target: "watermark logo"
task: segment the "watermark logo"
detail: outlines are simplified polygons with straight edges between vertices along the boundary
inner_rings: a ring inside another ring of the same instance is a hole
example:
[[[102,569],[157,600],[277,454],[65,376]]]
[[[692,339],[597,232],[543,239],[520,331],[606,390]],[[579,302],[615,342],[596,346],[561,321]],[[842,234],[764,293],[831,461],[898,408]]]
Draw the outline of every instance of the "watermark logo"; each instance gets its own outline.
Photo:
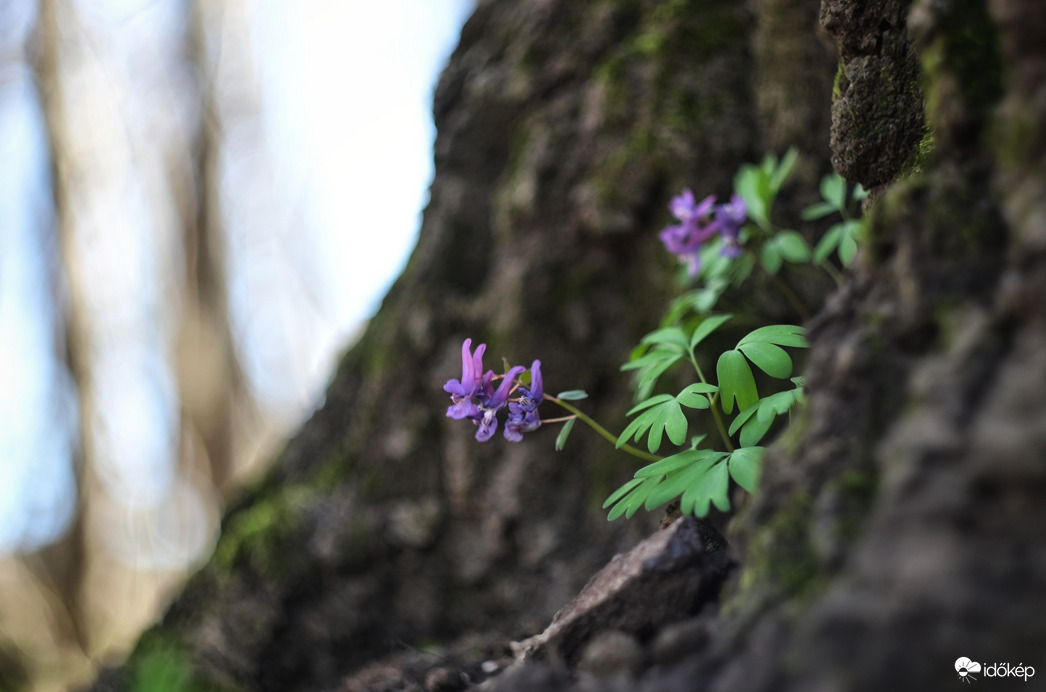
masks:
[[[981,673],[981,664],[976,662],[966,657],[960,657],[955,662],[955,669],[961,681],[965,683],[970,683],[976,680],[975,673]]]
[[[1021,678],[1026,682],[1035,675],[1035,668],[1031,666],[1026,666],[1021,663],[1014,665],[1007,663],[1000,663],[982,664],[974,661],[967,657],[961,657],[955,660],[954,668],[961,682],[966,683],[971,683],[977,680],[977,675],[987,678]]]

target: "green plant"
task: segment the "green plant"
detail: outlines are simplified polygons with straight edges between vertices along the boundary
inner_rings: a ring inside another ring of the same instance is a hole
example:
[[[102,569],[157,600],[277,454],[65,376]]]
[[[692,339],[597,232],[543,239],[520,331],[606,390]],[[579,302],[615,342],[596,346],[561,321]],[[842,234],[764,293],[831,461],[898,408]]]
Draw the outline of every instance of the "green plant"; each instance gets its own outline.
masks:
[[[802,218],[813,221],[837,212],[843,219],[829,228],[814,248],[795,230],[778,228],[771,219],[774,202],[798,159],[793,149],[782,157],[766,156],[760,165],[744,165],[734,179],[735,192],[727,203],[717,204],[713,195],[698,202],[689,189],[672,199],[668,207],[677,220],[659,234],[666,248],[680,259],[691,288],[671,302],[659,328],[643,337],[621,369],[633,374],[636,403],[627,414],[631,419],[619,436],[611,432],[574,405],[588,396],[581,390],[568,390],[555,396],[545,395],[540,365],[507,367],[503,376],[482,369],[483,344],[473,352],[468,338],[462,347],[462,378],[445,384],[453,402],[446,415],[475,422],[479,441],[489,440],[497,428],[499,410],[509,409],[503,435],[514,442],[546,423],[564,422],[554,446],[561,451],[579,419],[621,450],[649,463],[605,500],[609,519],[632,515],[641,507],[651,510],[678,498],[683,513],[705,516],[712,506],[727,512],[731,480],[748,492],[756,491],[764,449],[760,444],[778,419],[804,402],[803,378],[793,376],[794,362],[789,350],[807,348],[803,327],[795,325],[764,325],[751,330],[715,358],[714,377],[705,351],[711,336],[731,323],[734,315],[714,313],[715,307],[728,287],[744,288],[755,270],[763,271],[803,318],[807,309],[780,275],[785,263],[818,265],[840,283],[842,278],[828,259],[834,250],[843,266],[854,260],[862,222],[850,216],[849,204],[865,198],[859,185],[848,194],[845,180],[832,173],[821,184],[822,201],[803,210]],[[680,367],[691,368],[696,378],[676,393],[656,391],[665,374]],[[708,432],[687,437],[693,426],[688,413],[707,412],[717,439],[710,441]],[[537,409],[545,399],[563,408],[569,416],[541,420]],[[675,451],[660,455],[666,440]]]

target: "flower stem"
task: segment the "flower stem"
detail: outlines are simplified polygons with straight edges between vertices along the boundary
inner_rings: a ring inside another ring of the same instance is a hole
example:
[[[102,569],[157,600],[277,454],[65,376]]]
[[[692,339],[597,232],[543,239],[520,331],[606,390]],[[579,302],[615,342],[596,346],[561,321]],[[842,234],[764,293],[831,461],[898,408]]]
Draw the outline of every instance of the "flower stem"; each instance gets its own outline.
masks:
[[[843,279],[841,274],[826,260],[819,265],[836,283],[838,287],[842,287],[843,283]]]
[[[542,425],[546,424],[568,422],[566,421],[574,420],[578,417],[572,414],[573,415],[558,417],[559,418],[543,419],[541,421]]]
[[[555,403],[575,415],[605,439],[617,446],[619,438],[613,434],[593,419],[572,405],[555,397],[546,394],[544,398]],[[645,461],[658,461],[663,458],[653,454],[649,454],[627,444],[620,445],[621,450]]]
[[[719,395],[718,390],[710,401],[710,408],[718,430],[728,452],[733,452],[735,449],[717,407]],[[689,349],[690,358],[700,380],[704,384],[708,384],[705,378],[692,349]]]
[[[772,281],[781,291],[800,317],[803,322],[807,322],[811,319],[809,314],[798,297],[783,279],[777,274],[771,274]]]

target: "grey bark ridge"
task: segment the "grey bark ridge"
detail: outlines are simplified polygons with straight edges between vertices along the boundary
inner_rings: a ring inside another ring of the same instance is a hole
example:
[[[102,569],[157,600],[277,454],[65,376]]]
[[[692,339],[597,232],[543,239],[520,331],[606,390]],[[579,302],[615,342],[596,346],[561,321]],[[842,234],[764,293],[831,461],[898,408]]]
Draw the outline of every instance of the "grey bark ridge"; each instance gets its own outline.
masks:
[[[717,599],[721,586],[735,564],[723,540],[707,522],[691,517],[684,517],[641,542],[628,552],[616,555],[609,564],[594,576],[575,599],[558,612],[546,631],[516,645],[519,662],[546,661],[563,664],[572,669],[576,667],[588,643],[598,635],[609,632],[623,632],[645,640],[661,626],[692,616]]]

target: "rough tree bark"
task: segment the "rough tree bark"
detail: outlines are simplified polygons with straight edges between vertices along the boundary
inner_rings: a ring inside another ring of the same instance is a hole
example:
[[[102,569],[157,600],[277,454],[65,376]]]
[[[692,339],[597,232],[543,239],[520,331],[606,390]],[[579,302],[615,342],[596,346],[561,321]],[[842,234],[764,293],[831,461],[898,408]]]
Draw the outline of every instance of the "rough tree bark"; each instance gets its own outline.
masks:
[[[201,686],[250,689],[335,689],[346,674],[395,652],[390,642],[448,642],[475,631],[503,640],[538,631],[599,566],[650,528],[649,521],[606,524],[598,500],[632,468],[577,432],[567,452],[557,455],[541,442],[476,444],[468,428],[443,418],[442,382],[454,374],[464,336],[490,343],[488,354],[523,363],[540,356],[550,388],[585,387],[607,420],[619,422],[628,395],[615,370],[669,293],[667,265],[653,239],[667,197],[683,185],[724,194],[737,165],[792,142],[806,155],[800,182],[816,181],[826,169],[833,73],[832,160],[850,179],[877,188],[865,249],[847,284],[812,323],[806,412],[768,456],[759,492],[727,529],[739,566],[717,609],[672,630],[677,646],[646,649],[644,670],[602,680],[600,689],[691,690],[696,679],[709,689],[932,689],[951,682],[955,658],[1043,665],[1046,562],[1040,549],[1046,481],[1046,208],[1043,123],[1046,20],[1034,0],[825,1],[819,17],[839,45],[840,63],[815,38],[818,2],[586,2],[480,2],[436,93],[437,173],[416,252],[359,344],[347,354],[323,407],[288,446],[269,476],[228,513],[214,559],[193,578],[160,624],[144,636],[129,667],[103,675],[97,689],[124,688],[149,657],[163,651],[188,666]],[[488,683],[500,690],[570,689],[576,682],[553,668],[532,665]],[[373,668],[343,689],[424,689],[422,682]],[[496,655],[474,639],[476,660]],[[761,308],[771,318],[782,310],[770,299]],[[785,204],[802,204],[797,185]]]

